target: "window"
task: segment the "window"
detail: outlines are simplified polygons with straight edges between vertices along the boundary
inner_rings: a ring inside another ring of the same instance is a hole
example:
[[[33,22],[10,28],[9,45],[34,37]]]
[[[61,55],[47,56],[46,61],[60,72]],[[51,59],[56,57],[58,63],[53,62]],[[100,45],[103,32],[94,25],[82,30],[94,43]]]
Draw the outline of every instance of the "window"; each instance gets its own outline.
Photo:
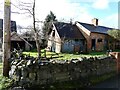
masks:
[[[79,40],[80,39],[75,39],[75,42],[78,42]]]
[[[102,39],[100,38],[96,41],[101,42],[102,42]]]
[[[54,38],[55,34],[55,30],[53,30],[53,33],[52,35]]]

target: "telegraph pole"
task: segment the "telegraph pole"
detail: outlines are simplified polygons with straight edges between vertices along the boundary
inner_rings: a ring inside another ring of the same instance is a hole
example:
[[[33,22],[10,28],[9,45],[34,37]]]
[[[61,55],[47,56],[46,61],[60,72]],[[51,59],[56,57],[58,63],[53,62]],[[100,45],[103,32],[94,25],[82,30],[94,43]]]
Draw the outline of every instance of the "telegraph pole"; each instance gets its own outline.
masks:
[[[9,0],[4,0],[4,20],[2,21],[4,21],[3,25],[4,23],[3,34],[3,76],[9,77],[9,63],[8,59],[9,59],[11,54],[10,53],[10,44],[11,38],[10,40],[11,34],[10,36],[11,32],[10,34],[11,28],[11,1]]]

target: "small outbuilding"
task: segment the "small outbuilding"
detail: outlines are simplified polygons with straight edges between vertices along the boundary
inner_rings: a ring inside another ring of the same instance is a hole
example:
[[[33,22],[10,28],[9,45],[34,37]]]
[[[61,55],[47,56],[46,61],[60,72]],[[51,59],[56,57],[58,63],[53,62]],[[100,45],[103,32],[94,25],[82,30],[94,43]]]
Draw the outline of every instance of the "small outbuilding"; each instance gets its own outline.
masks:
[[[76,52],[80,53],[82,52],[86,52],[86,40],[85,38],[76,25],[72,23],[56,22],[57,23],[53,23],[52,27],[49,32],[48,34],[49,36],[48,40],[48,44],[47,49],[48,47],[49,51],[52,51],[57,53],[64,52],[72,53]]]

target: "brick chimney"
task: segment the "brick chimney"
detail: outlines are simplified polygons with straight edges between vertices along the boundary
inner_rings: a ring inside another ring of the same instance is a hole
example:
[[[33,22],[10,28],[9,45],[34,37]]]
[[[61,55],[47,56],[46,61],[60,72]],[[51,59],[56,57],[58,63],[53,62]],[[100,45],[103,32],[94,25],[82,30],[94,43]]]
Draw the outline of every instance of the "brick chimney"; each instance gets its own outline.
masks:
[[[98,19],[97,18],[93,18],[92,20],[92,24],[95,26],[99,25],[98,24]]]

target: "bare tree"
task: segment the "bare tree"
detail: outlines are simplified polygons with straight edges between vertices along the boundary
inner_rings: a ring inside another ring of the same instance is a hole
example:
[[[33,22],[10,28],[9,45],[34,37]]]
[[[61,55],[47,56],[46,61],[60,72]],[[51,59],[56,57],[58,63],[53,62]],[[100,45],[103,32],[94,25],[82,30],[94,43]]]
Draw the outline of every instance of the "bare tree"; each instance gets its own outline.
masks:
[[[36,26],[35,13],[35,0],[34,0],[31,14],[32,14],[33,20],[33,29],[35,33],[35,37],[36,45],[38,53],[38,58],[42,57],[41,56],[41,55],[40,42],[38,37],[38,33],[36,27],[34,26]]]
[[[21,1],[19,1],[19,5],[20,7],[18,7],[13,4],[17,8],[23,11],[22,13],[16,12],[17,14],[28,14],[29,16],[32,17],[33,21],[34,38],[36,42],[37,52],[38,52],[38,58],[40,58],[41,56],[40,40],[39,40],[39,34],[38,33],[39,33],[38,29],[36,28],[36,15],[35,16],[36,0],[33,0],[33,2],[32,3],[25,3],[25,2],[21,2]],[[21,7],[21,8],[20,7]]]

